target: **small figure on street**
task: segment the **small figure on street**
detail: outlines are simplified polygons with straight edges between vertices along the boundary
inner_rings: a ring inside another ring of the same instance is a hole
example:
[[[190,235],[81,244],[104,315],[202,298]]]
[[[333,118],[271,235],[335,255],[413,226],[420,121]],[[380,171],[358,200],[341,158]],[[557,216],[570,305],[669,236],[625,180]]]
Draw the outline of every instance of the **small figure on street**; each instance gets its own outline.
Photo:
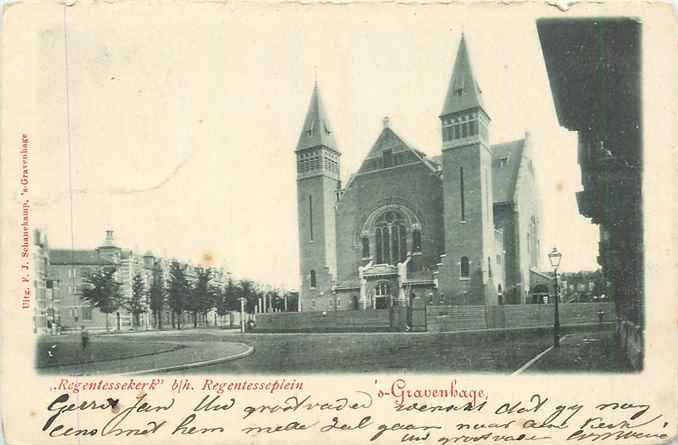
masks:
[[[84,353],[84,350],[85,352],[90,342],[90,338],[89,333],[84,325],[82,325],[81,328],[81,347]]]
[[[81,331],[80,335],[81,339],[81,360],[84,361],[88,358],[88,348],[90,341],[90,337],[89,333],[84,325],[81,326]]]
[[[254,320],[250,319],[247,323],[247,330],[250,331],[254,329],[256,325]]]

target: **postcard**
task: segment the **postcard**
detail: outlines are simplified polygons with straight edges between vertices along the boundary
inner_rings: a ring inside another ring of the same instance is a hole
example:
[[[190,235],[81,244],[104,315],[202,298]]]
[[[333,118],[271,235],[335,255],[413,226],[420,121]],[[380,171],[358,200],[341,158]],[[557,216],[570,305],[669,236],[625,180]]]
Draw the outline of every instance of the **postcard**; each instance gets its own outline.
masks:
[[[2,257],[2,375],[0,415],[7,444],[439,444],[660,444],[675,440],[677,427],[676,174],[678,55],[675,50],[676,17],[669,4],[610,2],[558,5],[536,2],[191,2],[187,1],[25,2],[5,4],[2,26]]]

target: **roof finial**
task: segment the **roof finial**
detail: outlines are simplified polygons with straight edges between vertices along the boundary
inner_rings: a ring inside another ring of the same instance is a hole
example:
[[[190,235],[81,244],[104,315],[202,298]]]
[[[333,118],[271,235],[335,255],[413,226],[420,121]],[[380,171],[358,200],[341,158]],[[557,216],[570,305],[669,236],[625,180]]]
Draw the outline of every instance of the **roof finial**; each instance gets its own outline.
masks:
[[[386,128],[390,128],[390,118],[387,116],[386,115],[383,119],[383,127]]]
[[[317,65],[314,65],[314,86],[317,87],[318,85],[318,78]]]

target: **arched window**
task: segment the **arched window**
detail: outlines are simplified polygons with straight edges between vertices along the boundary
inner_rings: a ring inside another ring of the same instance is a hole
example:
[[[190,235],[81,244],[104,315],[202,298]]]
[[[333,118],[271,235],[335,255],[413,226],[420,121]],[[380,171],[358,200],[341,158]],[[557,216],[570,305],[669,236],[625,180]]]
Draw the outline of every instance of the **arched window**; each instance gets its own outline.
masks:
[[[460,262],[460,278],[464,279],[468,279],[470,276],[470,266],[468,257],[464,256],[462,256]]]
[[[412,233],[412,250],[415,252],[421,252],[422,248],[421,241],[421,232],[418,230],[414,230]]]
[[[362,257],[365,258],[369,258],[370,256],[370,251],[369,238],[366,236],[362,238]]]
[[[316,274],[315,270],[311,270],[310,273],[310,287],[312,288],[316,288],[317,284]]]
[[[376,251],[377,263],[382,264],[390,264],[394,265],[404,260],[407,255],[407,230],[405,224],[405,219],[399,212],[393,211],[387,211],[378,218],[375,223],[376,243]]]

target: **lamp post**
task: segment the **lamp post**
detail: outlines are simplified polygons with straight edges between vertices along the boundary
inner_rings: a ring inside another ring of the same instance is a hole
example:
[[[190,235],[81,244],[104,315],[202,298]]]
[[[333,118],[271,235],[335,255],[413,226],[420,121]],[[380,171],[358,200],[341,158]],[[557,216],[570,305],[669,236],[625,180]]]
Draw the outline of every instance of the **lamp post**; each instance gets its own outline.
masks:
[[[554,315],[554,347],[560,347],[559,336],[560,327],[559,312],[559,299],[558,276],[558,268],[561,262],[562,254],[554,247],[552,251],[548,255],[550,263],[554,270],[554,296],[555,300]]]
[[[244,297],[240,297],[242,298],[239,298],[240,304],[240,323],[241,333],[245,333],[245,319],[244,315],[245,311],[245,303],[246,299]]]
[[[336,282],[337,281],[333,280],[331,282],[331,291],[333,298],[334,306],[334,310],[336,313],[337,309],[337,297],[336,286]]]

